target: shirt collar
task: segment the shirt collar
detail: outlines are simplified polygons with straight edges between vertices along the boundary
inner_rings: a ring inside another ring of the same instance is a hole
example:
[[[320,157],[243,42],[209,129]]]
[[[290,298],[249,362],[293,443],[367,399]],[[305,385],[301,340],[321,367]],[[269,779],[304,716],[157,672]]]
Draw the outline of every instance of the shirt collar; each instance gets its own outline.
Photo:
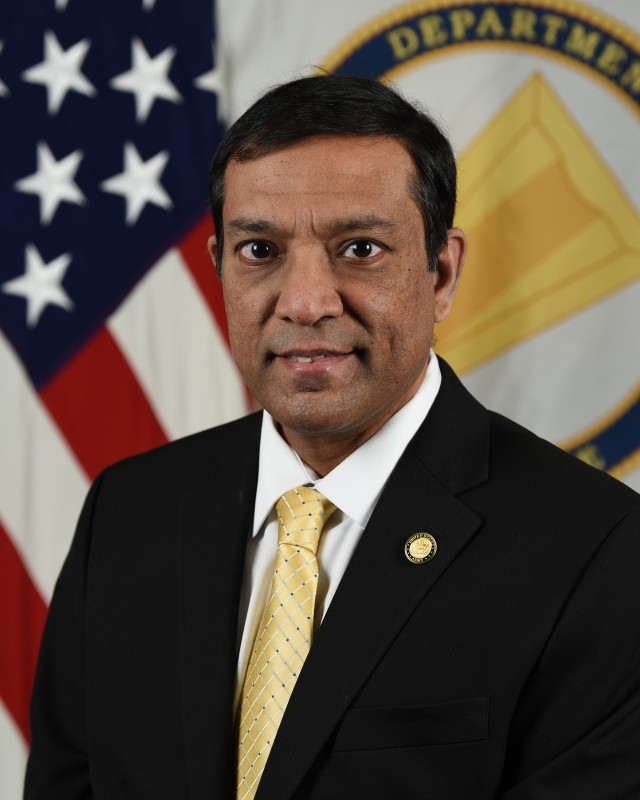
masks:
[[[280,435],[270,414],[264,410],[260,446],[259,471],[255,506],[253,536],[257,535],[272,507],[285,492],[301,484],[312,483],[345,514],[364,528],[389,477],[400,457],[426,417],[440,388],[441,374],[437,358],[431,350],[428,367],[424,378],[414,397],[393,415],[379,431],[321,479],[306,465]]]

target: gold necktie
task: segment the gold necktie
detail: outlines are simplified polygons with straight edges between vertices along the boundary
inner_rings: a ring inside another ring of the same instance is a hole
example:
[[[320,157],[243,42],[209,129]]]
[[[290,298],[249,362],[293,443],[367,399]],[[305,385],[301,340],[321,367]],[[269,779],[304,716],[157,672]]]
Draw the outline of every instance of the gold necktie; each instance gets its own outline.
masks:
[[[237,800],[253,800],[272,745],[293,688],[311,646],[314,610],[319,570],[316,555],[321,531],[336,507],[318,491],[306,485],[288,491],[276,504],[278,519],[278,547],[270,598],[263,613],[244,681],[240,717],[237,786]]]

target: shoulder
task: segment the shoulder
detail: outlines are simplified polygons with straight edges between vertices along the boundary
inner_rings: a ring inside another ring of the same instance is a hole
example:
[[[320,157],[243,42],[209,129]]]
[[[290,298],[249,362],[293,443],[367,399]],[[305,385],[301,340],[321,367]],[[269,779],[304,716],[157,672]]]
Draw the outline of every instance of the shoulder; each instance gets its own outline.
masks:
[[[640,495],[613,477],[596,469],[509,419],[489,410],[491,482],[496,492],[505,493],[505,502],[510,505],[517,499],[524,504],[523,510],[533,504],[543,506],[548,514],[567,520],[608,518],[613,520],[620,519],[633,511],[640,512]]]
[[[239,464],[248,461],[257,465],[261,425],[261,411],[242,418],[171,442],[162,446],[117,462],[104,470],[98,480],[103,486],[113,487],[134,485],[141,488],[153,484],[156,495],[164,486],[169,492],[181,491],[201,481],[204,476],[222,476],[237,471]]]
[[[442,379],[442,386],[413,449],[438,479],[457,494],[461,492],[470,497],[487,499],[497,508],[520,509],[539,518],[540,510],[547,509],[551,513],[557,510],[580,516],[582,508],[598,517],[608,509],[614,517],[626,510],[640,509],[640,495],[614,478],[588,465],[503,415],[487,409],[470,394],[447,363],[439,357]]]

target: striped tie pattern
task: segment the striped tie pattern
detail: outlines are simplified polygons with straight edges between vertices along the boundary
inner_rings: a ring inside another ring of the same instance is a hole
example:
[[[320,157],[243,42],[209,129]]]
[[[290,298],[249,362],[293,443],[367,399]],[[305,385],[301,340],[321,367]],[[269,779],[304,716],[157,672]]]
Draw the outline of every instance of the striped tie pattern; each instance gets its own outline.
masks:
[[[314,610],[319,570],[316,554],[322,529],[336,507],[315,488],[300,486],[284,494],[276,504],[278,519],[278,547],[270,598],[263,613],[244,681],[240,714],[237,784],[237,800],[250,800],[254,797],[276,734],[295,683],[311,646]]]

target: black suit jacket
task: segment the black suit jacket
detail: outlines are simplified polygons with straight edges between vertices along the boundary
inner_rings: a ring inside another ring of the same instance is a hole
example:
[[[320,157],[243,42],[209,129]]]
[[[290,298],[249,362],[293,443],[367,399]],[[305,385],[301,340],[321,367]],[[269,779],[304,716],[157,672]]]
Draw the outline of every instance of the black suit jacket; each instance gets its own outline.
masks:
[[[288,706],[258,791],[257,800],[385,798],[544,800],[628,800],[640,797],[640,497],[477,403],[443,363],[443,384],[434,406],[392,474],[320,628]],[[237,654],[237,613],[246,541],[251,527],[258,464],[259,418],[254,416],[171,444],[108,469],[93,486],[53,599],[43,641],[32,706],[33,746],[28,769],[26,797],[53,800],[98,799],[209,800],[233,797],[235,736],[232,710]],[[418,566],[404,556],[405,540],[419,530],[432,533],[439,547],[433,560]]]

